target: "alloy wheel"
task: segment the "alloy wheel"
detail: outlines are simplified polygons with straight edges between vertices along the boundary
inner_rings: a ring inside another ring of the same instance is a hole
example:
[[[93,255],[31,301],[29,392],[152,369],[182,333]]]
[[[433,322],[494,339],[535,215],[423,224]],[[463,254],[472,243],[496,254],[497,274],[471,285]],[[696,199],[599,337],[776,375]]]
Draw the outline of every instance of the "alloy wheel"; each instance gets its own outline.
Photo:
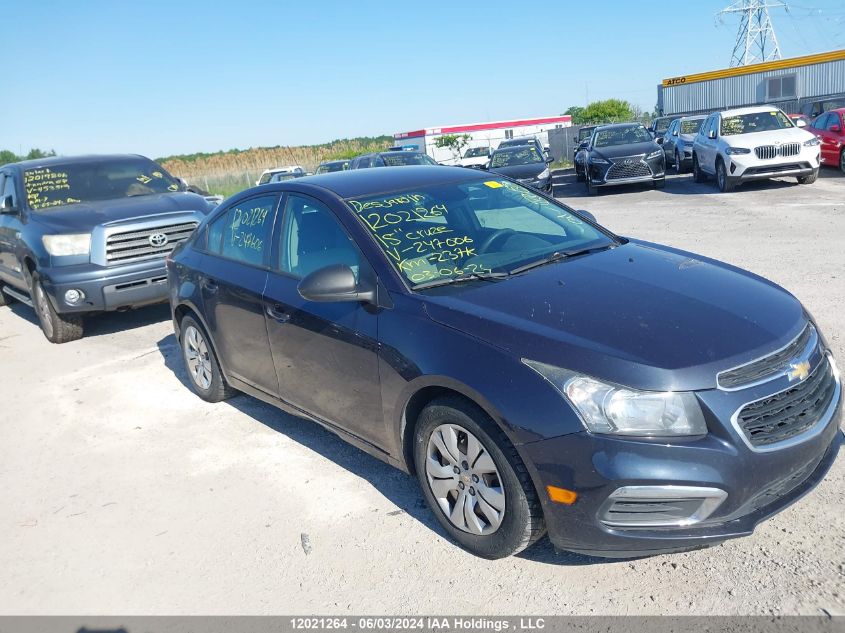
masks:
[[[426,454],[426,478],[430,489],[438,505],[453,526],[465,532],[477,535],[490,535],[500,527],[505,514],[505,496],[501,477],[490,454],[477,437],[463,427],[453,424],[444,424],[435,428],[429,438]]]
[[[204,390],[209,390],[211,386],[213,374],[212,366],[208,346],[203,335],[197,328],[191,325],[186,328],[184,336],[184,351],[186,363],[192,379],[197,386]]]

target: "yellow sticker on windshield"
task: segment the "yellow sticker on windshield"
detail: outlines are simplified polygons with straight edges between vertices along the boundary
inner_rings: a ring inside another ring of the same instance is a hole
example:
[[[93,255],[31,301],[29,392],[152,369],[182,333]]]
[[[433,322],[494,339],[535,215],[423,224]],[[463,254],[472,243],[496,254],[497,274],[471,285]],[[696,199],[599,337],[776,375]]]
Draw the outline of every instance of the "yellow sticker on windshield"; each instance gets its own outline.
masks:
[[[483,183],[490,188],[499,188],[504,186],[499,182],[495,181],[494,181],[487,181]]]

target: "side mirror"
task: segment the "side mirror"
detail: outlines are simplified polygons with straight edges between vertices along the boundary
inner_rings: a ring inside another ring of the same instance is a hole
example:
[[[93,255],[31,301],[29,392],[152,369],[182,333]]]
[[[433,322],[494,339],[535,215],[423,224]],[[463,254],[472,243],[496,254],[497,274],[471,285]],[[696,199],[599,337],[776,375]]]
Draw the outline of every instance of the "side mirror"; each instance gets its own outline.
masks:
[[[578,149],[586,149],[588,146],[589,142],[587,141],[583,141],[578,145]]]
[[[797,119],[795,122],[796,127],[802,128],[807,126],[807,122],[803,119]]]
[[[664,138],[659,136],[660,137],[655,138],[655,142],[659,145],[662,145],[664,142]]]
[[[838,125],[834,125],[829,128],[829,131],[839,134],[841,133],[841,127]]]
[[[5,214],[15,214],[18,212],[18,208],[14,204],[13,196],[9,195],[4,198],[0,204],[0,213]]]
[[[715,130],[710,130],[707,135],[707,138],[713,140],[711,139],[716,139],[716,134]]]
[[[577,214],[586,219],[594,223],[598,223],[595,217],[591,212],[581,209],[577,209],[579,210],[575,210],[576,214]]]
[[[552,164],[554,161],[555,160],[551,157],[547,157],[544,162],[548,165]]]
[[[674,132],[673,130],[672,136],[677,137],[679,133],[678,132],[676,129]]]
[[[300,295],[308,301],[321,302],[361,302],[376,303],[376,289],[366,288],[356,280],[354,272],[349,266],[342,264],[335,264],[314,271],[301,280],[297,288]]]
[[[478,168],[485,171],[489,170],[489,163],[486,163],[479,165]]]

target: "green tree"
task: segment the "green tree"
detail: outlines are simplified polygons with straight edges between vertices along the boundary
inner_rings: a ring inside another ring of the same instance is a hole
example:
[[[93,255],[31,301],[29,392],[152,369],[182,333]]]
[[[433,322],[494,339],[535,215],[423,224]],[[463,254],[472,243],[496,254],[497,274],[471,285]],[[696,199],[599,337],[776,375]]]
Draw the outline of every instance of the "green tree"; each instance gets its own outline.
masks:
[[[12,163],[16,162],[20,159],[14,152],[7,150],[0,150],[0,165],[4,165],[8,163]]]
[[[32,148],[26,156],[27,160],[44,158],[49,157],[55,156],[56,154],[54,150],[44,151],[38,148]]]
[[[562,114],[571,116],[571,121],[573,125],[584,125],[583,112],[585,108],[580,106],[571,106]]]
[[[448,148],[452,153],[456,161],[461,157],[464,148],[468,145],[471,138],[468,134],[455,135],[453,134],[446,134],[438,137],[435,142],[435,146],[439,148]]]
[[[635,118],[635,109],[629,102],[617,99],[608,99],[606,100],[592,102],[585,107],[571,106],[563,114],[572,116],[572,125],[580,125],[629,121]]]

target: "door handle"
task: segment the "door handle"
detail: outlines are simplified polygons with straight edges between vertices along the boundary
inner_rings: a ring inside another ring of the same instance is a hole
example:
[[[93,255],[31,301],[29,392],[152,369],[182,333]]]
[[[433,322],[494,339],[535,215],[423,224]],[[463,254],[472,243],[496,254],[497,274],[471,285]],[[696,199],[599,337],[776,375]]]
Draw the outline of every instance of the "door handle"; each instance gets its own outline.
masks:
[[[285,312],[283,307],[277,304],[272,305],[268,305],[266,309],[267,315],[278,323],[282,324],[286,323],[290,320],[291,316],[289,313]]]
[[[218,290],[218,286],[217,282],[212,279],[207,278],[203,278],[201,281],[202,288],[212,293],[216,292]]]

